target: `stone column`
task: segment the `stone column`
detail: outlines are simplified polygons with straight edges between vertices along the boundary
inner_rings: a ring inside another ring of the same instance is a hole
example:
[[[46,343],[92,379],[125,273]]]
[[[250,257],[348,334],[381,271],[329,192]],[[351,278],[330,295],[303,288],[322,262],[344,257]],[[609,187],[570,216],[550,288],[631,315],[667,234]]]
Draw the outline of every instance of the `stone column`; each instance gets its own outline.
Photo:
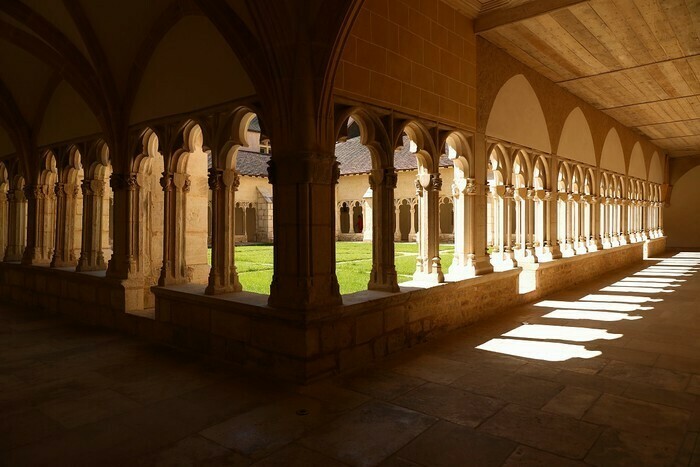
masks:
[[[232,170],[222,170],[211,168],[209,172],[209,185],[212,195],[212,264],[206,293],[210,295],[240,291],[242,288],[239,280],[235,263],[235,194],[240,183],[239,175]]]
[[[626,199],[619,199],[620,207],[620,238],[619,240],[621,245],[625,245],[630,243],[629,230],[629,207],[630,201]]]
[[[525,254],[526,217],[524,215],[524,205],[526,197],[526,189],[522,188],[514,189],[514,194],[512,202],[514,219],[512,219],[514,229],[514,236],[515,240],[513,246],[513,256],[516,262],[520,263]]]
[[[620,246],[620,203],[620,199],[616,197],[612,201],[611,207],[612,213],[612,219],[611,223],[612,225],[612,229],[611,242],[613,247]]]
[[[545,226],[544,231],[545,239],[544,252],[550,260],[562,258],[561,250],[559,245],[557,225],[558,212],[556,198],[553,192],[549,190],[545,190],[543,199],[545,204],[544,208]]]
[[[83,196],[83,238],[80,258],[76,270],[80,272],[102,270],[106,268],[102,248],[102,236],[103,204],[102,200],[104,193],[104,182],[101,180],[84,180],[81,185]]]
[[[590,199],[591,206],[590,231],[590,237],[588,243],[588,251],[597,251],[603,248],[601,239],[600,212],[601,206],[599,197],[591,196]]]
[[[572,236],[572,214],[571,203],[573,194],[568,192],[560,192],[558,197],[559,201],[563,202],[565,207],[564,212],[565,212],[564,227],[564,239],[559,239],[563,258],[564,257],[570,257],[575,255],[575,251],[573,247]]]
[[[416,227],[415,222],[416,216],[416,212],[418,208],[418,202],[413,202],[409,199],[409,215],[410,217],[409,222],[409,226],[408,241],[417,241],[416,236]]]
[[[374,220],[373,211],[373,204],[374,192],[370,181],[370,190],[372,194],[368,195],[366,192],[361,202],[362,204],[363,226],[362,233],[362,241],[372,241],[373,237]]]
[[[508,268],[515,265],[512,241],[514,201],[514,189],[513,185],[504,185],[504,192],[502,200],[503,204],[503,212],[504,222],[502,223],[503,227],[503,265]]]
[[[369,176],[369,183],[373,194],[371,200],[372,206],[370,210],[371,217],[366,217],[365,226],[370,228],[373,254],[372,258],[373,264],[367,289],[394,292],[399,291],[395,261],[394,234],[397,229],[394,223],[398,216],[394,215],[394,192],[398,178],[397,174],[393,167],[380,169],[372,170]]]
[[[649,201],[645,200],[642,208],[643,212],[642,231],[642,240],[648,240],[649,222]]]
[[[76,266],[77,260],[74,255],[75,204],[77,194],[76,191],[77,187],[72,184],[67,184],[59,182],[55,185],[56,203],[56,222],[55,245],[54,253],[50,267],[67,267]]]
[[[309,309],[337,305],[342,303],[336,273],[334,227],[335,188],[340,172],[331,147],[328,153],[309,150],[288,149],[278,142],[269,165],[269,176],[273,186],[275,239],[274,246],[274,274],[270,290],[269,305],[288,308]]]
[[[10,222],[8,206],[8,193],[0,189],[0,261],[2,261],[4,257],[7,248],[9,227],[10,227]]]
[[[27,202],[23,190],[12,190],[8,192],[8,207],[7,246],[4,253],[4,262],[20,262],[26,246],[26,241],[27,227],[26,222]]]
[[[137,281],[142,273],[139,269],[138,264],[140,243],[139,238],[140,227],[139,194],[140,189],[136,173],[112,173],[110,181],[110,185],[114,194],[114,208],[113,212],[114,226],[114,244],[113,253],[107,272],[108,276],[116,279]],[[89,215],[84,208],[83,217]]]
[[[535,236],[535,205],[536,193],[533,187],[527,187],[525,194],[526,195],[525,202],[525,226],[526,230],[525,235],[525,259],[529,262],[537,262],[535,251],[535,245],[536,241]]]
[[[424,173],[417,176],[416,183],[418,202],[419,224],[418,240],[419,252],[414,279],[417,280],[438,283],[444,281],[439,254],[439,195],[442,183],[439,173],[430,174]]]
[[[164,286],[188,282],[187,269],[185,254],[186,240],[186,224],[185,220],[186,208],[186,195],[190,190],[191,182],[188,175],[183,173],[164,173],[161,182],[164,193],[164,226],[163,265],[158,284]]]
[[[341,223],[340,210],[342,206],[342,204],[340,203],[336,203],[335,214],[335,237],[337,242],[340,238],[341,230]]]
[[[47,209],[47,203],[49,200],[49,190],[47,185],[29,185],[24,188],[25,196],[28,202],[27,209],[27,240],[25,249],[22,258],[22,264],[29,265],[49,265],[53,251],[50,243],[47,238],[48,231],[45,224],[50,221]]]
[[[396,242],[401,241],[400,220],[400,200],[395,200],[394,202],[395,214],[395,222],[394,241]],[[409,211],[410,213],[410,209],[409,207]]]
[[[453,261],[449,268],[451,279],[458,280],[476,276],[474,245],[474,235],[475,231],[474,220],[474,209],[476,189],[475,178],[458,178],[453,181],[452,189],[455,218],[454,231],[454,254]]]

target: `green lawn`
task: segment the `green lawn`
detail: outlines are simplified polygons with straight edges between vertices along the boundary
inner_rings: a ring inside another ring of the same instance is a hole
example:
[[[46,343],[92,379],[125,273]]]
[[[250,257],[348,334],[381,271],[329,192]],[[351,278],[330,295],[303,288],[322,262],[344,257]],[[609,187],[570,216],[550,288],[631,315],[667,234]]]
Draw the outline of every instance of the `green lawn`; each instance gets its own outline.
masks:
[[[372,243],[356,242],[336,242],[336,251],[337,273],[341,294],[348,294],[366,289],[371,269]],[[264,294],[269,294],[269,285],[272,279],[273,265],[273,253],[271,245],[247,245],[236,247],[236,263],[240,280],[244,290]],[[396,264],[399,283],[410,280],[415,269],[415,260],[417,253],[417,245],[413,243],[396,243],[395,247],[396,253]],[[453,245],[441,245],[441,255],[443,270],[447,269],[452,261],[454,249]]]

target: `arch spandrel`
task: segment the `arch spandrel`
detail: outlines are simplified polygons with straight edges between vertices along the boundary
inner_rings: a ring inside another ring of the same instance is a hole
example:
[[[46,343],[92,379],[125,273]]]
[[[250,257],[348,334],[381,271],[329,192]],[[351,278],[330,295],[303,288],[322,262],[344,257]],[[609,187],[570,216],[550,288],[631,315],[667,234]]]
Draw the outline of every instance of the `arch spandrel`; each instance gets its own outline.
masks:
[[[12,154],[16,151],[13,143],[8,133],[0,126],[0,157],[5,156]]]
[[[599,165],[601,169],[609,170],[621,174],[626,173],[626,167],[623,149],[620,138],[617,132],[614,128],[611,128],[606,137],[601,153],[600,161]]]
[[[529,82],[523,75],[516,75],[508,80],[502,87],[497,94],[486,125],[486,135],[492,137],[551,153],[551,146],[548,129],[542,107],[536,94]]]
[[[199,16],[187,16],[178,22],[163,38],[156,48],[144,71],[139,90],[136,93],[129,121],[135,123],[168,115],[177,114],[256,94],[251,80],[238,59],[223,38],[206,18]],[[208,60],[204,64],[199,58],[205,50]]]
[[[100,133],[101,129],[99,123],[86,103],[80,96],[66,81],[62,81],[56,88],[47,105],[37,137],[37,142],[39,146],[73,139],[79,137]],[[70,109],[69,114],[66,113],[66,109]]]
[[[560,156],[594,166],[596,165],[595,149],[592,134],[587,120],[582,110],[577,106],[568,116],[563,127],[557,149],[556,154]]]
[[[627,173],[629,176],[645,180],[647,179],[647,175],[646,166],[642,149],[640,143],[637,142],[632,149],[629,166]]]
[[[649,170],[648,180],[654,183],[658,183],[660,184],[664,182],[664,172],[663,167],[659,153],[655,151],[651,158]]]

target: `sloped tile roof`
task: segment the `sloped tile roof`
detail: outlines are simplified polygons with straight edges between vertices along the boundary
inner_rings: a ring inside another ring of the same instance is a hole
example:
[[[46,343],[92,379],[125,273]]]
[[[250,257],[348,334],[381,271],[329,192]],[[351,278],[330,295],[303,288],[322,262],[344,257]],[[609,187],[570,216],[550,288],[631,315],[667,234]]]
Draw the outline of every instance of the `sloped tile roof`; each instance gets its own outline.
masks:
[[[340,166],[341,176],[364,174],[369,173],[372,168],[372,164],[370,152],[360,141],[359,136],[337,144],[335,153]],[[241,175],[257,177],[267,177],[267,164],[270,158],[270,154],[263,154],[243,149],[239,149],[236,167],[237,172]],[[405,141],[402,149],[396,152],[394,158],[395,168],[399,171],[408,171],[417,169],[416,157],[409,150],[409,143]],[[451,167],[452,163],[446,155],[442,155],[440,161],[440,167]]]

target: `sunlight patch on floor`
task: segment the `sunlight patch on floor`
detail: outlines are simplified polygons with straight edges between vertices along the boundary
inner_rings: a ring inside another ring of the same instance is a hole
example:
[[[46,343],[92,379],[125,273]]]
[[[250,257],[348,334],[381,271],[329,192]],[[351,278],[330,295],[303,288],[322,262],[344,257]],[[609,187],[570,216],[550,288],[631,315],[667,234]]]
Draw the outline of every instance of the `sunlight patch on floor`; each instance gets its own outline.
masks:
[[[648,310],[652,309],[652,307],[646,307],[635,304],[610,302],[596,302],[574,301],[545,300],[535,304],[535,306],[553,308],[581,309],[586,310],[609,311],[629,312],[633,311]]]
[[[604,329],[598,329],[581,327],[548,325],[530,324],[526,324],[512,330],[503,334],[504,337],[527,338],[533,339],[556,340],[563,340],[575,342],[587,342],[600,339],[609,340],[613,340],[622,337],[622,334],[613,334]]]
[[[642,316],[631,316],[626,313],[601,311],[580,310],[568,309],[557,309],[543,316],[543,318],[565,319],[576,320],[587,320],[611,322],[617,321],[642,319]]]
[[[476,347],[479,349],[509,355],[540,360],[555,362],[560,362],[569,360],[575,358],[590,359],[601,355],[601,351],[590,351],[581,345],[525,340],[496,338]]]

